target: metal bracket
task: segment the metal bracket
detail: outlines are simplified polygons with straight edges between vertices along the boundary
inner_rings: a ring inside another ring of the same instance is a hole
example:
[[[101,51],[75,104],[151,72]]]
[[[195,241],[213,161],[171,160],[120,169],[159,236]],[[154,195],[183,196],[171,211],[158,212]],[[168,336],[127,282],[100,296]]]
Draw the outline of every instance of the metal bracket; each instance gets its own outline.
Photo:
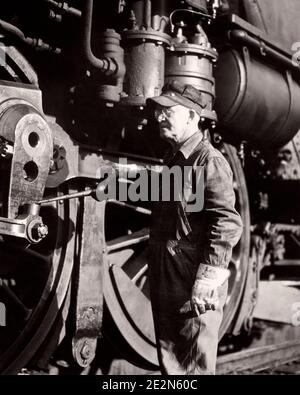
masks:
[[[39,205],[35,204],[32,204],[27,207],[27,214],[19,216],[15,219],[0,217],[0,234],[10,236],[21,238],[33,244],[40,242],[43,238],[47,236],[48,232],[47,226],[43,224],[42,218],[38,215],[39,211]]]
[[[86,367],[92,362],[95,356],[97,343],[97,338],[101,336],[103,301],[103,265],[105,256],[104,245],[104,214],[105,202],[98,202],[91,197],[87,197],[80,202],[82,205],[82,236],[77,259],[78,264],[77,275],[75,280],[76,288],[75,315],[75,333],[73,337],[72,344],[73,357],[79,366]]]

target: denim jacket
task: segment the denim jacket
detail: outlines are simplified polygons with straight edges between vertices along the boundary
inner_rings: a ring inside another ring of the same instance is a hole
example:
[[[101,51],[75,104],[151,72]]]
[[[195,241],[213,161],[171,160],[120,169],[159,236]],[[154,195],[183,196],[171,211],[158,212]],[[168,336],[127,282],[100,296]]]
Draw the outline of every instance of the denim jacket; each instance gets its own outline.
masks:
[[[235,208],[235,195],[233,187],[232,172],[228,162],[220,152],[212,146],[208,139],[202,139],[202,133],[194,133],[181,147],[176,153],[170,153],[165,157],[165,162],[168,167],[178,166],[183,169],[187,167],[191,169],[189,176],[185,178],[180,198],[172,201],[160,201],[154,205],[152,216],[152,224],[150,234],[150,243],[164,243],[173,254],[188,256],[194,261],[194,264],[200,267],[201,263],[220,268],[227,268],[231,258],[232,250],[240,238],[242,231],[242,223],[239,215]],[[203,206],[201,210],[194,212],[189,210],[188,200],[191,193],[196,190],[203,194]],[[200,189],[197,188],[199,182],[201,182]],[[199,165],[202,170],[198,173]]]

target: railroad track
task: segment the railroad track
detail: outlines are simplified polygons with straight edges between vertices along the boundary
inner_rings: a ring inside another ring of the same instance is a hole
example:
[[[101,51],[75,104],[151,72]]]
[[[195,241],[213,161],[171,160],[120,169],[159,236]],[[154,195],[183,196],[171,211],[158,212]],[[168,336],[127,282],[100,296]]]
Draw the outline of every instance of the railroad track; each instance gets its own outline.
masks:
[[[300,341],[290,341],[276,345],[262,346],[233,353],[218,357],[217,364],[217,375],[251,375],[255,374],[268,375],[300,375]],[[154,372],[140,369],[140,372],[137,373],[136,368],[131,367],[126,361],[118,362],[109,374],[118,375],[130,374],[151,375],[161,375],[158,371]],[[48,373],[44,371],[38,371],[23,369],[18,374],[25,375],[34,375],[61,374],[55,369],[51,369]],[[125,366],[125,371],[123,370]]]
[[[217,374],[223,375],[236,374],[252,374],[258,372],[265,372],[266,374],[277,373],[281,371],[287,374],[300,374],[300,340],[296,341],[295,340],[273,345],[267,345],[232,353],[219,357],[217,363]],[[299,362],[294,364],[291,363],[297,361]]]
[[[229,352],[218,357],[216,374],[220,375],[246,375],[261,374],[265,375],[280,374],[300,374],[300,327],[294,327],[287,325],[269,322],[255,321],[255,329],[259,335],[257,339],[252,341],[251,346],[241,351]],[[139,368],[124,359],[118,354],[111,355],[111,363],[108,370],[102,368],[101,363],[91,370],[97,375],[160,375],[160,371],[151,371]],[[50,367],[48,371],[37,371],[24,369],[18,374],[35,375],[46,374],[57,375],[70,373],[73,369],[65,364],[60,364]],[[104,354],[110,358],[110,352],[113,352],[109,344],[103,341],[101,348]],[[92,374],[88,370],[83,374]],[[81,374],[77,370],[75,374]]]

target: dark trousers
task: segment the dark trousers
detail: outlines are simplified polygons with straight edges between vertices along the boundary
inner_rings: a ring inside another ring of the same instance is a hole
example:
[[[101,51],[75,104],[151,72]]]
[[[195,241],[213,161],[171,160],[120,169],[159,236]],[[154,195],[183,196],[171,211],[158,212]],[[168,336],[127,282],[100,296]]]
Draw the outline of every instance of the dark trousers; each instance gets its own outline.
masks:
[[[149,274],[152,305],[159,359],[163,374],[174,375],[190,375],[215,374],[219,330],[223,315],[223,309],[227,294],[227,283],[219,288],[219,305],[216,311],[208,311],[198,317],[193,316],[190,307],[190,296],[198,267],[197,250],[187,245],[178,247],[177,243],[172,241],[166,242],[151,242],[149,254]]]

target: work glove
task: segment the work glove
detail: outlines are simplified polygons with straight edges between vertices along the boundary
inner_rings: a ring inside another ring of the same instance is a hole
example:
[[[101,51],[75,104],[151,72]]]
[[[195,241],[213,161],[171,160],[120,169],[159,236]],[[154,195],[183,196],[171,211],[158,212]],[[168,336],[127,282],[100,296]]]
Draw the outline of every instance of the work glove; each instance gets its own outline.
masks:
[[[209,310],[216,310],[218,306],[219,302],[218,289],[228,278],[230,273],[229,270],[208,265],[204,264],[200,264],[200,265],[192,290],[190,301],[191,309],[194,314],[198,316],[204,313]]]

